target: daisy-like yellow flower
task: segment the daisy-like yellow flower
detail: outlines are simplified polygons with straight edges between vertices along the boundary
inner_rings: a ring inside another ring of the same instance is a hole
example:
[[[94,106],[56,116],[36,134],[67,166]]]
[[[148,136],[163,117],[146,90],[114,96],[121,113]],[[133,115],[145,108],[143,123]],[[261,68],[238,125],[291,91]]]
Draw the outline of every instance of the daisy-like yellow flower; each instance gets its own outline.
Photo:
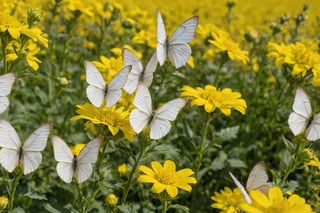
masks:
[[[234,109],[245,115],[246,107],[247,107],[245,99],[241,99],[241,94],[238,92],[234,92],[229,88],[227,88],[220,90],[215,87],[211,85],[206,85],[204,89],[199,87],[195,89],[191,87],[187,86],[182,86],[182,92],[180,96],[191,100],[191,106],[204,106],[205,111],[209,113],[213,112],[217,107],[224,115],[229,116],[231,115],[231,109]]]
[[[166,160],[162,166],[159,161],[151,161],[151,168],[144,166],[139,166],[139,170],[145,174],[139,176],[138,181],[144,183],[154,183],[151,189],[153,193],[159,194],[165,191],[171,198],[175,198],[178,194],[178,188],[185,190],[189,192],[192,190],[191,186],[188,184],[194,184],[198,181],[193,177],[189,177],[195,173],[190,169],[186,168],[178,171],[176,171],[176,166],[174,162],[170,160]]]
[[[79,144],[74,145],[76,146],[71,147],[71,151],[74,156],[78,156],[81,151],[85,146],[86,145],[81,143]]]
[[[241,205],[241,209],[249,213],[298,213],[296,212],[303,213],[311,213],[313,212],[310,206],[305,201],[305,199],[295,194],[291,194],[287,197],[283,196],[282,190],[278,187],[273,187],[269,189],[267,197],[261,192],[257,190],[252,190],[249,192],[253,202],[251,205],[244,203]]]
[[[236,213],[240,212],[240,204],[245,202],[245,201],[241,192],[238,188],[234,188],[233,190],[228,187],[226,187],[222,190],[219,191],[221,192],[215,192],[213,196],[210,198],[215,202],[210,206],[213,208],[220,209],[221,211],[219,212],[224,213]]]
[[[1,19],[0,20],[0,32],[5,32],[7,31],[12,38],[17,39],[20,37],[21,31],[23,28],[27,28],[19,22],[15,17],[9,15],[9,14],[1,12],[0,15]]]
[[[72,121],[80,119],[84,119],[96,125],[103,125],[107,126],[112,135],[114,136],[118,134],[120,129],[124,135],[129,141],[133,141],[134,137],[134,132],[131,127],[129,121],[129,112],[124,110],[124,107],[116,108],[118,107],[114,106],[107,108],[103,106],[99,108],[96,107],[91,104],[87,103],[83,105],[77,105],[78,110],[75,111],[79,114],[71,118]]]
[[[241,50],[241,49],[238,43],[234,42],[225,32],[221,33],[220,31],[216,31],[211,33],[212,34],[213,40],[209,40],[209,43],[215,46],[216,50],[214,51],[218,53],[220,52],[224,52],[227,53],[228,57],[232,60],[234,61],[238,61],[244,64],[247,64],[249,60],[248,53],[248,51]]]

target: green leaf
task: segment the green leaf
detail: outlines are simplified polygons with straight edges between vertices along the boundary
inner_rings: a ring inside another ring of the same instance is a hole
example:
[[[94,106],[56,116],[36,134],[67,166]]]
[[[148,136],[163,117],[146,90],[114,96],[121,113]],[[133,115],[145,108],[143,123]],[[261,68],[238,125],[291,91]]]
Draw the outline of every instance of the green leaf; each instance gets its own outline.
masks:
[[[48,203],[47,202],[44,206],[44,207],[48,212],[53,213],[62,213],[60,211],[56,209]]]
[[[34,192],[29,192],[25,194],[22,196],[30,197],[28,198],[39,200],[47,200],[47,199],[45,195],[41,195]]]
[[[232,126],[234,127],[229,127],[222,129],[218,132],[217,131],[216,135],[221,141],[229,141],[233,139],[237,138],[237,137],[239,130],[239,126]]]
[[[234,168],[244,168],[248,167],[246,165],[242,160],[238,159],[229,159],[227,160],[231,167]]]
[[[182,205],[176,204],[174,205],[170,205],[168,209],[173,209],[182,210],[184,212],[188,212],[191,210],[187,207]]]

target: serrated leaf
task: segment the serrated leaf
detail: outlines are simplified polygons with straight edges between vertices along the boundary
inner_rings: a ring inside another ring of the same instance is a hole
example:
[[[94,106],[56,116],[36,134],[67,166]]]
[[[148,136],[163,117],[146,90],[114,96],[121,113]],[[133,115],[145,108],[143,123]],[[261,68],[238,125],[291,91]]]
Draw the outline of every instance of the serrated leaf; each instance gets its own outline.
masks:
[[[174,205],[170,205],[168,209],[172,209],[170,208],[175,209],[181,210],[185,212],[189,212],[191,210],[187,207],[182,205],[176,204]]]
[[[121,205],[117,207],[119,208],[117,209],[119,209],[121,213],[135,213],[138,211],[136,209],[129,205]]]
[[[227,154],[223,151],[219,151],[218,155],[212,162],[210,168],[215,171],[220,170],[225,167],[224,164],[227,158]]]
[[[283,141],[287,149],[291,154],[295,152],[296,148],[296,146],[289,140],[284,137],[283,136]]]
[[[228,127],[223,129],[216,133],[216,136],[221,139],[219,140],[225,141],[229,141],[236,138],[238,134],[239,130],[239,126],[234,126],[232,127]]]

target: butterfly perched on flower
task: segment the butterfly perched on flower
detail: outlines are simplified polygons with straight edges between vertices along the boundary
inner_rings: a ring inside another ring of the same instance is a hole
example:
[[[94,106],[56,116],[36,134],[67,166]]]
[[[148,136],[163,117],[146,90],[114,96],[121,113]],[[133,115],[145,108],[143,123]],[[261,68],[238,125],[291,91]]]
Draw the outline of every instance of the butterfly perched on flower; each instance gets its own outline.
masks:
[[[185,105],[187,101],[183,98],[177,98],[170,101],[164,104],[158,109],[154,111],[152,106],[152,102],[150,93],[147,87],[141,84],[138,87],[133,103],[136,108],[130,114],[130,122],[131,126],[136,133],[139,133],[148,126],[150,133],[150,139],[159,139],[167,135],[170,130],[171,126],[170,122],[175,120],[179,112]]]
[[[16,78],[16,75],[13,73],[6,73],[8,74],[1,75],[0,78],[0,113],[2,113],[6,110],[9,105],[9,100],[7,96],[10,94],[12,87],[13,84]]]
[[[106,107],[110,107],[117,103],[120,98],[122,94],[122,89],[126,82],[130,71],[132,67],[131,65],[123,67],[112,79],[109,84],[106,84],[101,74],[95,66],[89,61],[85,61],[86,80],[89,85],[86,90],[87,96],[89,100],[94,106],[99,107],[105,102]]]
[[[235,176],[230,172],[229,173],[229,174],[236,185],[239,188],[243,195],[247,203],[251,204],[253,202],[252,201],[247,191],[252,190],[258,190],[264,193],[265,194],[267,194],[268,190],[272,187],[272,183],[268,181],[268,177],[265,169],[265,165],[263,161],[259,161],[253,168],[250,172],[245,187],[241,184]]]
[[[2,148],[0,151],[0,163],[5,170],[12,172],[19,164],[22,166],[23,172],[25,175],[30,173],[36,170],[39,166],[42,160],[42,156],[41,153],[45,148],[47,141],[48,136],[52,127],[48,123],[41,126],[32,133],[22,145],[15,129],[11,125],[8,121],[1,119],[0,122],[0,145]]]
[[[153,73],[155,72],[158,62],[156,55],[156,53],[153,54],[150,59],[145,68],[143,68],[142,64],[135,54],[133,53],[128,49],[124,48],[123,51],[123,60],[124,66],[132,65],[132,68],[130,73],[129,73],[127,81],[123,88],[128,94],[132,94],[136,89],[139,83],[141,83],[148,87],[151,85],[153,78]]]
[[[297,88],[295,93],[295,97],[293,105],[293,111],[289,116],[288,123],[291,130],[295,136],[300,134],[304,134],[308,141],[314,141],[320,139],[320,113],[314,114],[313,114],[310,101],[308,96],[303,89],[299,88]]]
[[[160,12],[158,9],[157,14],[157,37],[158,41],[157,48],[157,57],[160,65],[162,66],[168,55],[171,60],[176,68],[179,68],[186,64],[191,54],[191,47],[186,43],[191,41],[194,37],[195,31],[199,21],[199,16],[194,16],[188,19],[179,26],[169,39],[167,36],[163,20]]]
[[[70,149],[67,145],[60,137],[56,136],[52,136],[52,141],[54,152],[54,156],[58,163],[56,168],[59,176],[64,182],[69,183],[71,182],[74,174],[76,179],[79,184],[87,180],[91,176],[93,169],[91,164],[96,163],[99,152],[99,149],[102,142],[102,137],[97,137],[90,141],[80,152],[78,156],[74,156]]]

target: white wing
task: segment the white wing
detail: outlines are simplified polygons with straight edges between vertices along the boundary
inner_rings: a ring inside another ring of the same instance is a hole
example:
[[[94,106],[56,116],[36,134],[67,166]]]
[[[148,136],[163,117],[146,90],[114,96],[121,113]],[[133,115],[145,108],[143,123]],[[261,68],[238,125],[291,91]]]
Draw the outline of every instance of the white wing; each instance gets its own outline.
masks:
[[[176,98],[166,103],[157,110],[154,117],[157,118],[165,119],[171,121],[175,120],[180,110],[184,107],[187,102],[186,99],[182,98]]]
[[[9,105],[9,101],[8,97],[4,96],[2,97],[0,97],[0,113],[2,113],[6,110]]]
[[[105,98],[105,92],[107,88],[107,86],[101,74],[98,70],[91,62],[85,60],[86,80],[89,85],[86,90],[87,96],[89,100],[94,106],[99,107],[100,107],[102,103]]]
[[[159,139],[167,135],[170,130],[171,126],[170,121],[171,121],[175,120],[179,112],[186,103],[186,99],[181,98],[177,98],[166,103],[157,110],[154,114],[151,122],[150,123],[150,138],[153,139]]]
[[[191,49],[189,45],[185,43],[174,43],[176,44],[171,44],[169,45],[168,54],[171,61],[172,61],[176,68],[179,68],[185,65],[189,58],[191,54]]]
[[[314,141],[320,139],[320,114],[318,113],[312,117],[312,120],[307,128],[305,133],[307,140],[312,141]]]
[[[150,125],[150,138],[156,140],[161,138],[168,134],[170,130],[171,126],[170,121],[163,119],[154,117],[151,122]]]
[[[293,111],[290,115],[288,121],[289,126],[295,136],[301,133],[306,129],[310,119],[311,119],[312,115],[312,110],[311,106],[310,101],[307,95],[301,88],[297,88],[296,90],[294,102],[293,107]]]
[[[108,86],[107,90],[106,99],[106,107],[110,107],[117,103],[120,98],[122,94],[122,90],[121,90],[124,86],[127,80],[129,74],[132,68],[131,64],[127,66],[123,67],[113,78]]]
[[[137,89],[135,97],[133,103],[136,108],[148,115],[151,116],[152,112],[152,102],[150,93],[148,89],[145,85],[141,84],[140,84]]]
[[[91,176],[92,172],[92,166],[91,164],[96,162],[98,157],[99,151],[100,146],[102,142],[102,138],[101,137],[97,137],[89,142],[86,146],[82,149],[77,158],[76,177],[78,183],[81,183],[85,181]]]
[[[40,151],[43,151],[46,145],[49,133],[50,133],[51,127],[49,124],[45,124],[40,127],[32,133],[26,141],[23,146],[23,151],[21,159],[21,163],[23,167],[23,170],[25,175],[32,172],[38,168],[41,162],[42,158]]]
[[[52,136],[51,140],[53,145],[54,152],[54,156],[55,158],[58,162],[56,169],[58,174],[61,179],[67,183],[69,183],[72,181],[73,171],[73,163],[74,157],[70,149],[67,145],[60,137],[56,136]]]
[[[141,81],[145,86],[149,87],[151,84],[153,80],[153,74],[156,70],[158,62],[156,51],[151,57],[145,68],[143,72],[143,74],[140,79],[140,83]]]
[[[249,175],[248,178],[246,185],[246,189],[249,190],[259,190],[263,192],[265,194],[267,194],[268,190],[272,187],[272,185],[269,181],[268,183],[268,177],[265,169],[265,165],[263,161],[260,161],[254,166]]]
[[[0,151],[0,163],[4,169],[5,168],[8,172],[12,172],[15,169],[19,162],[19,154],[21,146],[20,140],[15,130],[8,121],[1,119],[0,120],[0,145],[2,148]]]
[[[132,94],[136,89],[141,75],[143,71],[143,67],[139,59],[128,49],[124,48],[123,51],[123,60],[124,66],[131,65],[132,65],[132,67],[131,71],[128,76],[126,83],[123,88],[128,94]]]
[[[199,17],[197,16],[193,16],[185,21],[178,27],[169,40],[169,43],[170,45],[176,43],[186,43],[191,41],[194,37],[195,31],[197,27],[199,21]]]
[[[248,204],[252,204],[252,201],[249,195],[244,187],[230,171],[229,174],[231,177],[233,181],[240,190],[242,193],[244,197],[244,198]]]
[[[1,75],[0,78],[0,96],[8,96],[10,94],[12,87],[13,84],[16,78],[16,75],[13,73],[9,73],[7,74]]]
[[[158,9],[157,14],[157,38],[158,42],[157,47],[157,58],[161,66],[163,65],[166,58],[167,52],[167,37],[164,24],[163,21],[160,11]]]
[[[145,113],[145,112],[139,110],[139,109],[135,109],[131,111],[130,116],[130,124],[132,128],[135,132],[139,134],[148,124],[150,119],[150,115]]]

